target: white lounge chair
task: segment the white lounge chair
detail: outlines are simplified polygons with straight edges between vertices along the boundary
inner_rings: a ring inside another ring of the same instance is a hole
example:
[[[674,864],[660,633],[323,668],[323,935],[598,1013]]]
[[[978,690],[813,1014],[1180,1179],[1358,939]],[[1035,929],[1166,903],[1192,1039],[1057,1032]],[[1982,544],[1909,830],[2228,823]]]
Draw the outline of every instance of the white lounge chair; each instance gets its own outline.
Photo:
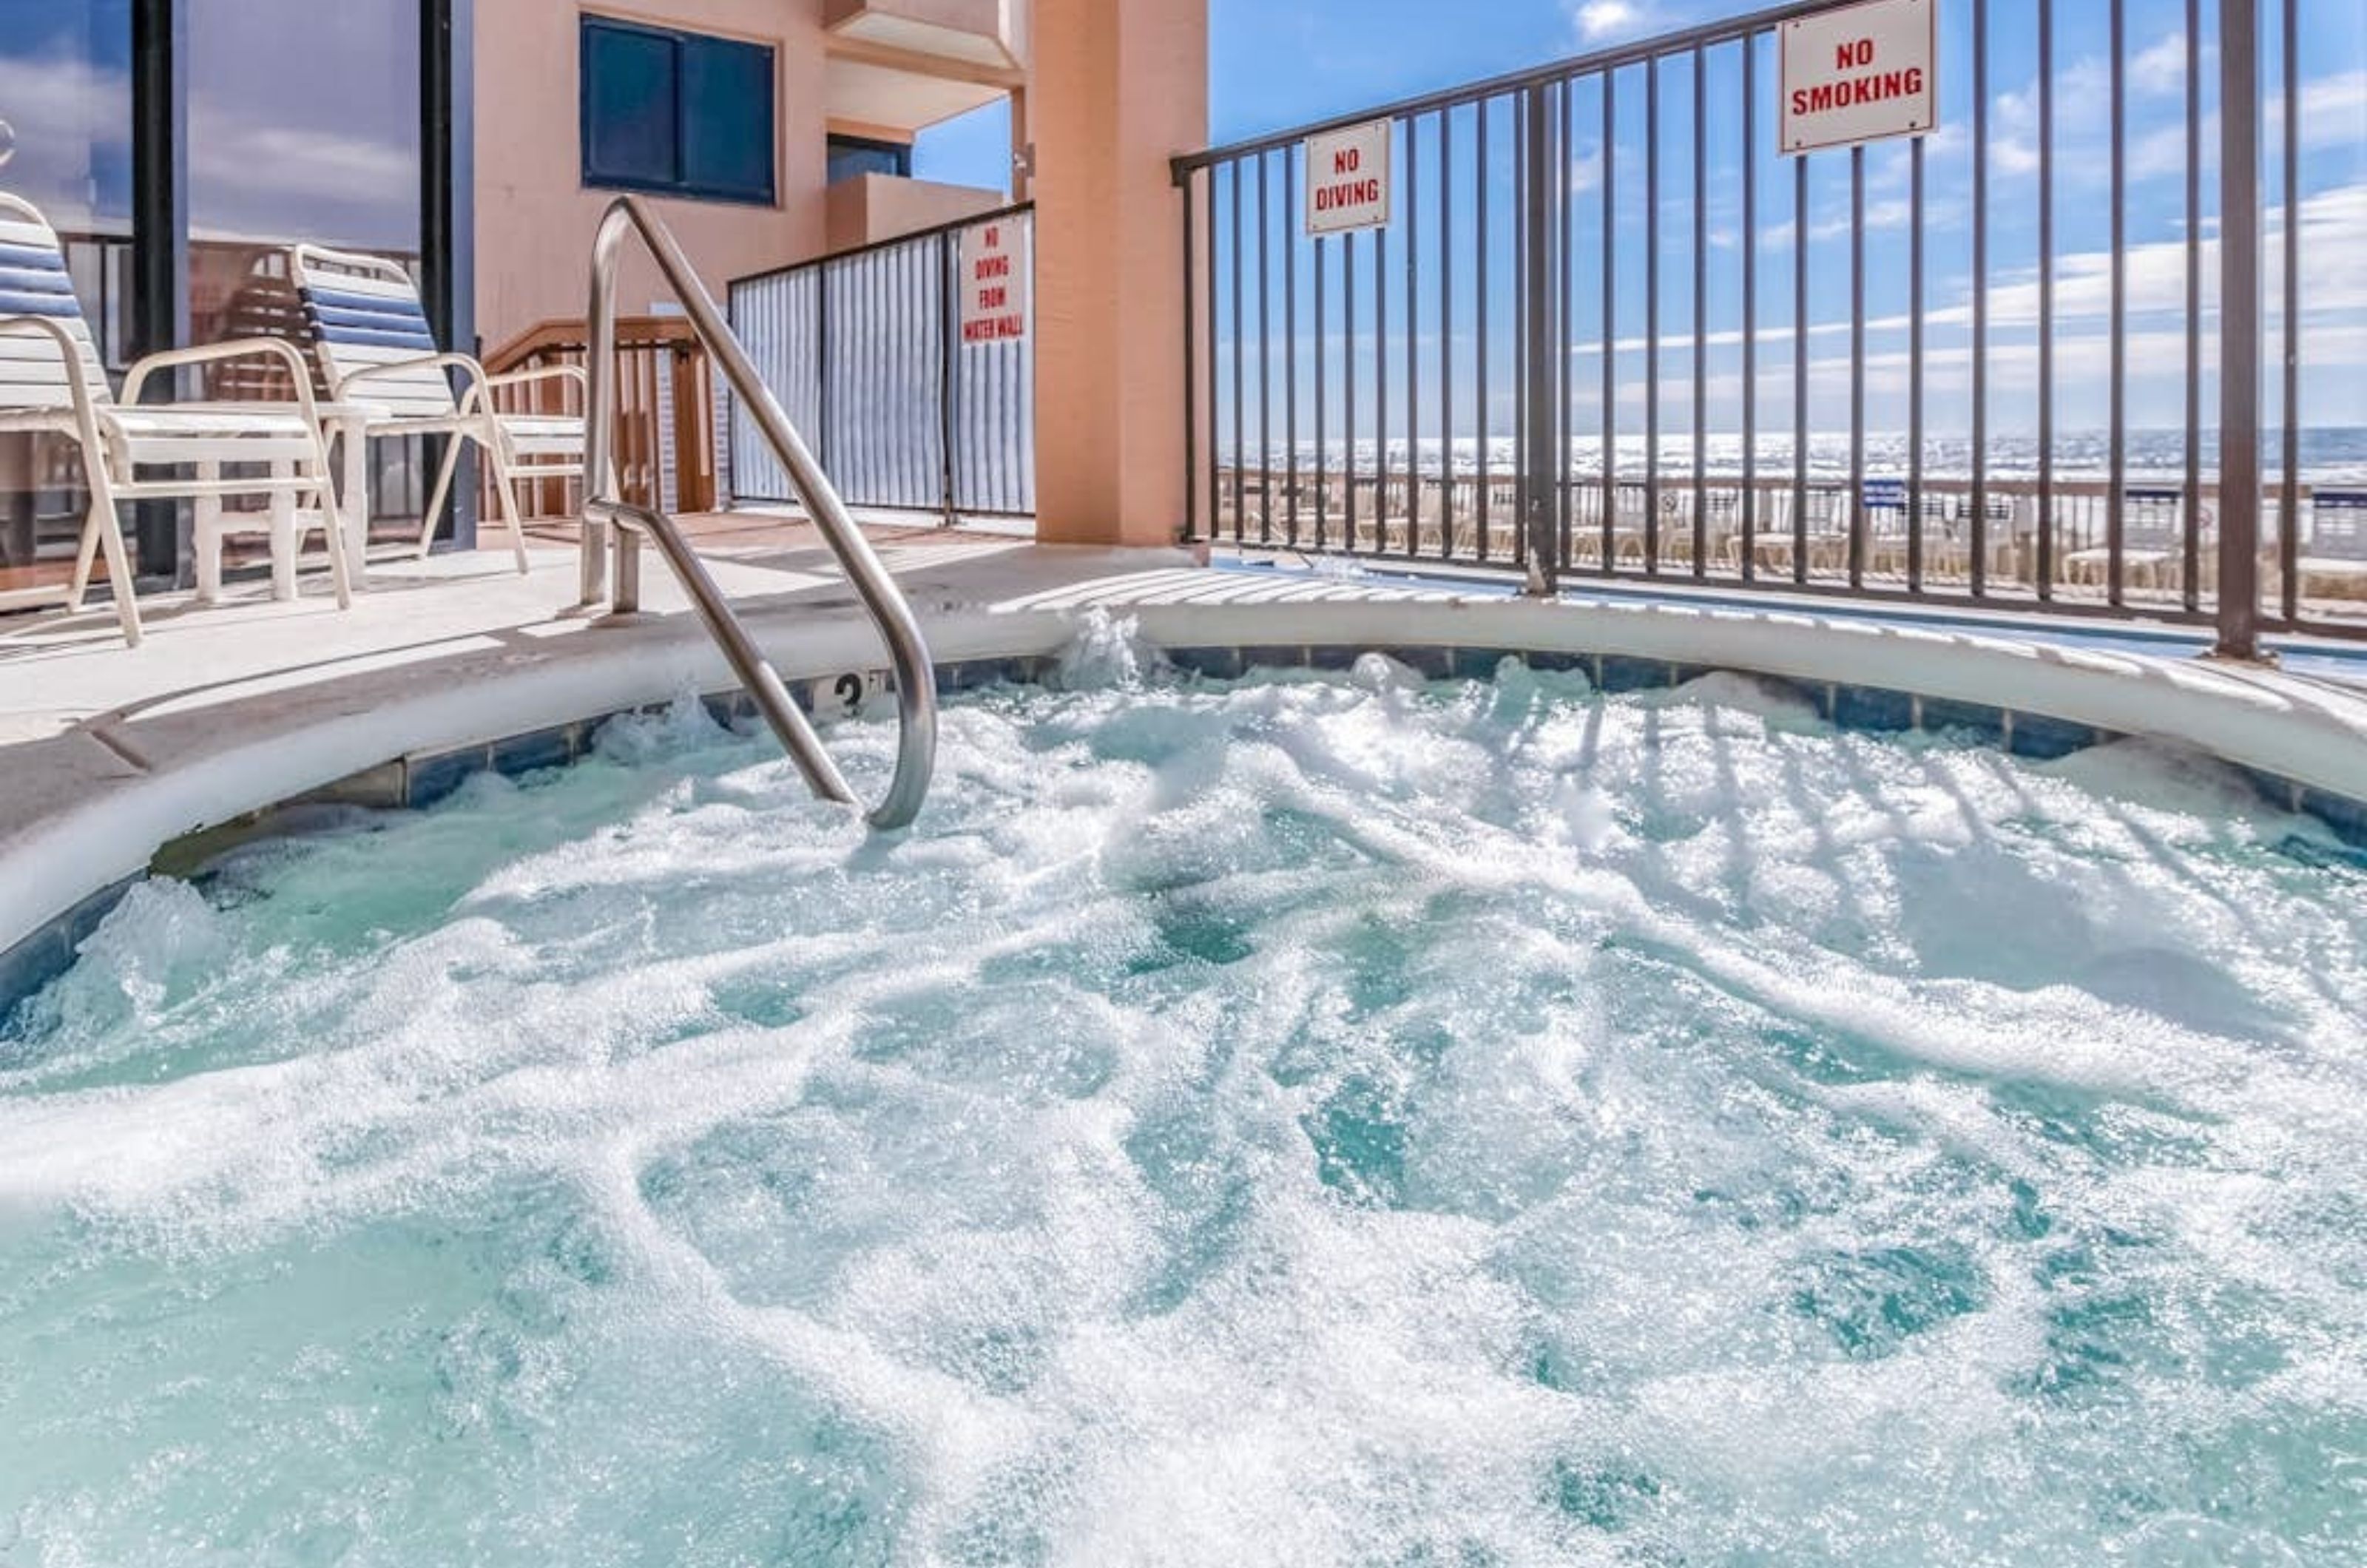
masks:
[[[585,382],[581,367],[559,367],[493,377],[470,355],[438,351],[411,276],[398,263],[383,258],[300,244],[291,254],[292,272],[329,389],[335,401],[373,411],[364,428],[367,438],[450,435],[424,522],[418,553],[426,554],[465,440],[481,446],[492,467],[494,501],[509,528],[517,570],[528,570],[517,481],[582,479],[584,471],[584,424],[581,416],[501,413],[490,400],[496,389],[561,379]],[[467,385],[457,400],[449,376],[457,370]]]
[[[2352,599],[2367,598],[2367,491],[2316,490],[2311,504],[2312,525],[2310,537],[2296,561],[2302,592]]]
[[[221,502],[232,495],[266,497],[276,570],[292,592],[295,559],[302,531],[316,526],[324,532],[339,605],[350,604],[350,586],[309,374],[300,353],[282,340],[249,339],[154,354],[130,368],[119,403],[111,393],[98,351],[74,290],[57,235],[35,207],[0,192],[0,432],[55,434],[77,443],[90,502],[65,604],[81,608],[96,553],[104,549],[123,636],[134,647],[142,637],[132,570],[116,509],[118,503],[145,499],[193,500],[202,581],[217,577],[221,533],[237,524],[225,516]],[[279,359],[294,388],[289,400],[139,404],[145,383],[157,371],[248,356]],[[195,478],[141,477],[142,470],[194,468]],[[262,468],[252,477],[223,477],[226,467]]]
[[[2122,564],[2124,586],[2166,592],[2179,588],[2182,577],[2184,497],[2180,491],[2140,488],[2124,491]],[[2058,574],[2067,584],[2107,589],[2112,559],[2110,546],[2097,546],[2069,551],[2059,558]]]

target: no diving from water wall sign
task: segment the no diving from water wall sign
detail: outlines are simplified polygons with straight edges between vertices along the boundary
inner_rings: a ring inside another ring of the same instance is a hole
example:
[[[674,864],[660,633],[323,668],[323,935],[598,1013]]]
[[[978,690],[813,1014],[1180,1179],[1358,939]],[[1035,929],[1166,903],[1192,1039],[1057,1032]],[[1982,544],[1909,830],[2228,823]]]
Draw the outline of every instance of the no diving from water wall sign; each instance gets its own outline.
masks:
[[[970,344],[1015,341],[1028,335],[1031,309],[1031,270],[1027,250],[1027,230],[1015,222],[998,220],[972,226],[961,233],[958,259],[961,280],[959,322],[961,343]]]
[[[1936,0],[1870,0],[1781,24],[1780,150],[1789,154],[1895,137],[1926,135],[1936,126]]]
[[[1391,120],[1380,119],[1337,130],[1318,133],[1305,139],[1306,194],[1305,228],[1310,237],[1387,226],[1391,218]]]

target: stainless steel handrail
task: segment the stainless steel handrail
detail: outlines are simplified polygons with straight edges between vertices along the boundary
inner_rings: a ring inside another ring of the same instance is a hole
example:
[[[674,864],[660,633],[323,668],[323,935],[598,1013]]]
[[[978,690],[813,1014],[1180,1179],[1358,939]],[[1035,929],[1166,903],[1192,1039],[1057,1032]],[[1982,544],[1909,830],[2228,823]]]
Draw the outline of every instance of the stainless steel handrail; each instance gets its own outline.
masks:
[[[895,679],[900,728],[895,771],[886,795],[867,819],[881,829],[905,827],[918,814],[933,774],[936,738],[936,693],[933,663],[912,609],[780,407],[665,225],[636,197],[613,200],[599,226],[593,251],[590,291],[586,451],[587,499],[583,533],[580,591],[584,605],[606,600],[613,611],[628,614],[639,607],[639,539],[645,535],[657,543],[734,669],[818,796],[852,802],[846,784],[675,526],[659,511],[625,504],[617,495],[612,447],[617,391],[617,274],[624,240],[636,231],[683,306],[692,327],[787,472],[886,644]],[[608,585],[607,555],[613,536],[615,583]]]

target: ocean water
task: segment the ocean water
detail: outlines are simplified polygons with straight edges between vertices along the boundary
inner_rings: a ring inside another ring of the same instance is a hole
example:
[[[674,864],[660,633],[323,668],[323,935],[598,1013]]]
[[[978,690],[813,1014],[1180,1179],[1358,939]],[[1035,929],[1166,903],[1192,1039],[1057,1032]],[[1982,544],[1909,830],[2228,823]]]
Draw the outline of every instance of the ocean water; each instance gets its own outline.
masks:
[[[1748,679],[1605,700],[1566,675],[1427,684],[1376,658],[1346,676],[1172,682],[1104,628],[1070,660],[1064,692],[993,691],[949,705],[938,790],[914,832],[883,839],[810,800],[769,743],[713,729],[697,708],[612,724],[585,764],[521,784],[483,778],[428,812],[355,817],[133,891],[67,975],[0,1030],[0,1563],[2357,1564],[2367,1501],[2367,869],[2207,761],[2133,742],[2035,765],[1952,739],[1846,736]],[[829,738],[866,784],[885,776],[891,727],[866,721]]]
[[[2367,484],[2367,427],[2317,426],[2297,431],[2296,478],[2302,484],[2353,490]],[[1478,472],[1483,444],[1478,436],[1408,438],[1396,434],[1384,442],[1362,435],[1353,445],[1356,470],[1369,478],[1383,458],[1401,476],[1412,453],[1424,475],[1436,476],[1450,457],[1458,476]],[[2128,483],[2154,487],[2181,483],[2186,469],[2186,436],[2179,430],[2138,429],[2128,432],[2123,457]],[[2103,481],[2110,474],[2112,446],[2107,430],[2059,431],[2052,448],[2052,474],[2064,481]],[[1988,438],[1984,474],[1995,481],[2031,481],[2039,476],[2043,447],[2030,435],[2005,434]],[[1805,456],[1808,478],[1820,484],[1845,481],[1852,470],[1852,446],[1847,431],[1810,433]],[[1925,476],[1938,484],[1965,483],[1971,474],[1973,446],[1965,436],[1927,435],[1923,450]],[[1914,446],[1904,430],[1866,432],[1863,459],[1868,478],[1905,479]],[[1710,432],[1699,440],[1705,476],[1727,480],[1742,476],[1745,446],[1738,432]],[[1284,468],[1292,452],[1278,415],[1262,446],[1254,412],[1245,420],[1242,447],[1249,468]],[[1794,437],[1780,431],[1758,433],[1752,443],[1757,476],[1771,482],[1792,475],[1795,463]],[[1302,437],[1296,447],[1300,468],[1310,474],[1319,456],[1334,477],[1344,470],[1352,444],[1335,436],[1320,443]],[[1663,431],[1658,445],[1662,477],[1691,475],[1695,441],[1690,432]],[[1640,480],[1653,446],[1644,435],[1616,435],[1611,448],[1618,475]],[[1601,475],[1603,440],[1580,431],[1569,438],[1566,468],[1574,477]],[[1507,434],[1484,442],[1490,473],[1509,479],[1518,472],[1518,442]],[[2261,457],[2264,485],[2279,484],[2283,474],[2281,434],[2273,430],[2263,434]],[[2217,433],[2207,429],[2200,436],[2195,454],[2203,484],[2216,482]],[[1234,461],[1229,412],[1220,412],[1217,423],[1222,464]]]

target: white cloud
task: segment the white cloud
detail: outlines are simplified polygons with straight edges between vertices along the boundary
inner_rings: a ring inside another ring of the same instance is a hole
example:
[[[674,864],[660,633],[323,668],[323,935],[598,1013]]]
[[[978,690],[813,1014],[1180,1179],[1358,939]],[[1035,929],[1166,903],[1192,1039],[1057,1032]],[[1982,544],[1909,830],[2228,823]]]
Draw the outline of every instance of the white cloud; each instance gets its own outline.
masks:
[[[2367,417],[2367,273],[2352,260],[2367,247],[2367,184],[2354,184],[2307,197],[2301,206],[2302,359],[2305,404],[2318,423],[2352,423]],[[2183,392],[2186,339],[2183,325],[2186,254],[2182,240],[2132,245],[2126,255],[2127,352],[2132,400],[2159,401]],[[2108,251],[2086,251],[2057,257],[2054,308],[2056,388],[2062,418],[2074,423],[2100,420],[2108,350],[2112,265]],[[2040,290],[2034,276],[2024,274],[1999,280],[1989,290],[1988,366],[1992,391],[2002,402],[2035,392]],[[1969,374],[1971,304],[1961,297],[1928,311],[1926,371],[1935,399]],[[1868,390],[1877,400],[1905,394],[1909,360],[1901,344],[1912,319],[1897,313],[1866,321]],[[1847,390],[1850,359],[1829,351],[1851,329],[1846,317],[1810,321],[1812,397],[1826,406]],[[1795,328],[1787,323],[1758,328],[1761,372],[1769,395],[1788,406]],[[2217,243],[2206,238],[2199,247],[2205,375],[2216,365]],[[1663,398],[1689,398],[1690,333],[1665,329],[1659,336]],[[1706,384],[1716,398],[1738,396],[1739,377],[1718,371],[1743,341],[1738,327],[1713,329],[1702,341],[1712,361]],[[2269,361],[2276,358],[2274,325],[2282,314],[2282,271],[2272,264],[2262,268]],[[2285,211],[2273,206],[2263,212],[2263,246],[2272,263],[2284,233]],[[1647,337],[1631,329],[1614,342],[1622,358],[1645,352]],[[1644,396],[1640,381],[1622,389],[1622,405],[1634,407]],[[1600,341],[1580,340],[1570,346],[1579,357],[1600,354]],[[1788,244],[1790,227],[1772,226]]]
[[[2057,72],[2054,98],[2054,143],[2058,176],[2093,185],[2109,179],[2109,160],[2089,154],[2109,142],[2111,129],[2108,66],[2101,57],[2086,57]],[[2297,113],[2300,150],[2314,152],[2356,145],[2367,120],[2367,70],[2351,70],[2303,82]],[[2035,80],[2019,90],[1999,93],[1992,101],[1989,147],[1992,169],[2008,175],[2034,174],[2040,168],[2038,89]],[[2167,123],[2140,124],[2135,106],[2128,111],[2127,171],[2133,182],[2184,174],[2187,135],[2182,117]],[[2132,59],[2127,81],[2140,95],[2183,93],[2184,38],[2173,33]],[[2262,152],[2276,152],[2285,107],[2282,92],[2268,96],[2262,112]],[[2197,137],[2207,164],[2214,156],[2220,132],[2217,112],[2204,114]]]
[[[1629,0],[1579,0],[1569,6],[1569,13],[1581,40],[1588,43],[1601,43],[1619,35],[1638,29],[1647,18],[1647,8]]]
[[[109,196],[119,202],[127,193],[98,190],[94,152],[113,152],[118,165],[128,156],[130,83],[124,73],[100,72],[84,62],[68,57],[0,59],[0,109],[17,128],[17,140],[11,165],[0,179],[12,191],[41,206],[51,221],[62,229],[88,228],[94,221],[93,209]]]
[[[1569,172],[1569,189],[1574,195],[1591,192],[1601,187],[1603,171],[1603,145],[1597,141],[1581,154],[1571,162]]]
[[[2128,60],[2126,71],[2127,83],[2138,93],[2153,96],[2181,92],[2185,86],[2187,39],[2182,29],[2169,33]],[[2204,47],[2198,60],[2198,71],[2207,75],[2215,55],[2215,47]]]

